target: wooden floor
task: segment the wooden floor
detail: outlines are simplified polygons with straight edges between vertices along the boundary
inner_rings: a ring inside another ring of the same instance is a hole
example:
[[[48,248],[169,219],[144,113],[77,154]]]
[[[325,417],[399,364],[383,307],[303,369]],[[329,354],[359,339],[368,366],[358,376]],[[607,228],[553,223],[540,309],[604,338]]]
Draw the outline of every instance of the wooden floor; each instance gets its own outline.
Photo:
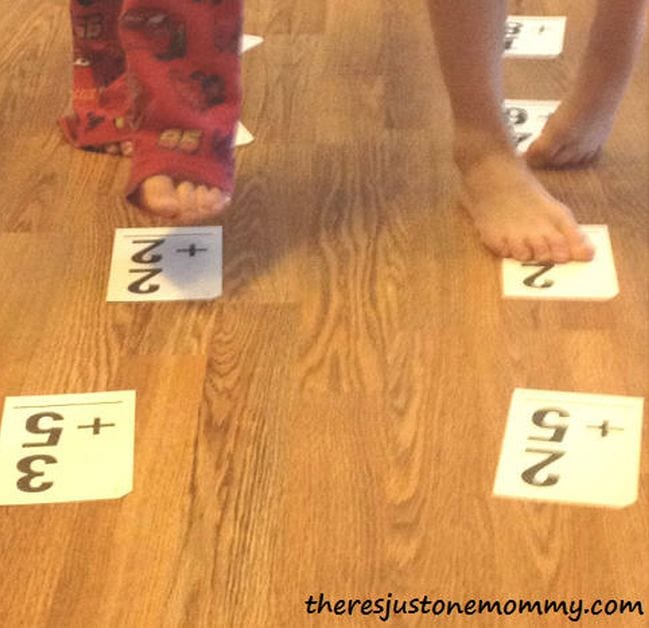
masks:
[[[299,626],[377,625],[377,617],[306,616],[305,599],[323,593],[329,598],[428,597],[435,599],[640,599],[649,614],[649,441],[645,436],[639,502],[623,511],[495,499],[491,492],[510,397],[514,386],[644,396],[649,393],[649,163],[647,57],[644,53],[601,163],[591,170],[539,174],[549,190],[573,207],[579,222],[610,225],[621,287],[620,297],[603,304],[511,302],[500,299],[499,263],[483,249],[453,199],[458,180],[450,160],[450,117],[423,3],[382,0],[247,0],[247,32],[264,35],[266,43],[245,56],[245,123],[258,139],[239,152],[237,197],[224,222],[226,295],[214,303],[110,304],[104,301],[115,227],[152,225],[120,196],[128,176],[128,160],[76,151],[64,142],[54,122],[69,102],[71,50],[66,0],[0,0],[0,116],[3,140],[0,150],[0,396],[135,389],[137,393],[135,488],[124,500],[0,508],[0,626],[14,627]],[[592,1],[519,0],[509,12],[570,16],[565,56],[557,61],[507,61],[508,97],[561,98],[586,38]],[[499,626],[506,618],[487,615],[435,620],[444,625]],[[565,618],[518,617],[506,623],[518,626],[558,626]],[[433,616],[413,615],[387,625],[429,625]],[[647,617],[616,616],[609,625],[646,625]]]

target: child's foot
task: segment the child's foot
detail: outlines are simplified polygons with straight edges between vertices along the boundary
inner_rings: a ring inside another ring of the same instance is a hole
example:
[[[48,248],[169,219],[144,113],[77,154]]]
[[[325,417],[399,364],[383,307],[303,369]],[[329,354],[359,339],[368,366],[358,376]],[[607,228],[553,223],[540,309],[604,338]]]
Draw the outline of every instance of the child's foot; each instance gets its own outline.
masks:
[[[178,225],[193,225],[205,223],[214,219],[230,203],[230,198],[217,188],[209,188],[204,185],[196,185],[192,182],[184,181],[176,185],[171,177],[159,175],[148,178],[140,185],[135,200],[140,207],[162,218],[171,220]]]
[[[520,261],[531,261],[564,263],[570,261],[588,261],[593,258],[594,249],[586,236],[580,230],[569,209],[550,195],[519,159],[505,154],[493,154],[474,162],[470,166],[462,168],[463,188],[461,202],[472,217],[484,244],[497,256],[514,258]]]
[[[606,98],[583,102],[579,95],[573,95],[564,101],[547,122],[540,137],[530,146],[525,155],[528,164],[533,167],[566,168],[584,166],[597,158],[612,128],[619,103],[619,97],[612,95]]]
[[[597,158],[613,126],[615,115],[623,98],[624,92],[630,78],[638,48],[642,39],[642,26],[633,26],[627,37],[618,40],[613,47],[605,31],[594,37],[582,62],[574,88],[547,123],[541,135],[529,148],[526,154],[527,162],[534,167],[546,167],[565,168],[585,165]]]

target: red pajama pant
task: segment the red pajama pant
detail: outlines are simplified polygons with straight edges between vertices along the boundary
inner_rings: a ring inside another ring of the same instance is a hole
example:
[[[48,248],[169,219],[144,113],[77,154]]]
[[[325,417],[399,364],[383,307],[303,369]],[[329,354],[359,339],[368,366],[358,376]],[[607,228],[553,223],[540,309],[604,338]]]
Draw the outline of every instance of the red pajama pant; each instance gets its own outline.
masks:
[[[234,183],[234,143],[241,102],[240,73],[240,43],[242,32],[242,0],[70,0],[74,42],[73,97],[73,114],[60,119],[59,123],[70,143],[85,150],[102,151],[106,145],[131,141],[133,165],[126,195],[131,195],[145,179],[154,175],[165,174],[178,182],[183,180],[218,188],[230,194]]]

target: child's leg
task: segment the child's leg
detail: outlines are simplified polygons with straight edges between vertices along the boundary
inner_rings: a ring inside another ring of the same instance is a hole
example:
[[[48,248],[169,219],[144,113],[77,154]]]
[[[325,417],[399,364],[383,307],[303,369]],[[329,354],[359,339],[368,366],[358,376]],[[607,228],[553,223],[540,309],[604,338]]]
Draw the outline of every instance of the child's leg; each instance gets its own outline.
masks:
[[[579,229],[569,210],[546,192],[516,155],[502,116],[502,60],[506,11],[505,0],[428,0],[443,71],[452,104],[455,126],[454,152],[464,183],[464,204],[472,216],[484,243],[497,255],[514,257],[520,260],[551,260],[562,262],[572,259],[586,260],[592,258],[593,250]]]
[[[79,148],[94,151],[123,152],[119,149],[120,141],[127,155],[132,148],[131,135],[127,122],[130,112],[130,97],[124,74],[125,61],[124,53],[118,40],[118,21],[122,0],[97,0],[90,2],[71,0],[70,5],[73,39],[73,107],[74,113],[60,118],[59,123],[69,142]]]
[[[598,7],[587,49],[580,66],[576,82],[568,96],[546,126],[542,135],[529,149],[526,155],[529,163],[535,166],[566,167],[586,163],[596,157],[612,128],[615,114],[621,101],[642,42],[646,24],[647,0],[599,0]]]
[[[232,191],[234,174],[234,140],[241,104],[239,47],[242,29],[242,0],[194,0],[190,2],[175,0],[125,0],[120,22],[120,38],[126,54],[128,79],[136,100],[140,118],[137,125],[133,169],[128,191],[129,197],[146,209],[182,224],[196,223],[213,217],[227,202]]]

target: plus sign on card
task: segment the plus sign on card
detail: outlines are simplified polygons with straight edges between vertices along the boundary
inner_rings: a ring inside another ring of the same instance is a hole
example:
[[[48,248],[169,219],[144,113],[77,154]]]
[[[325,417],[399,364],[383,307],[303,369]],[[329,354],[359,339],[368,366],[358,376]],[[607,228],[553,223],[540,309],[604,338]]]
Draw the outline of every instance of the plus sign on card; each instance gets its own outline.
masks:
[[[114,499],[125,496],[132,491],[134,444],[135,390],[98,393],[11,397],[6,397],[0,432],[0,505],[12,505]]]
[[[222,293],[222,227],[174,227],[170,228],[116,229],[107,301],[112,302],[141,301],[208,300],[219,297]]]
[[[498,496],[623,508],[637,501],[644,399],[643,398],[526,389],[516,389],[513,394],[493,491]]]
[[[563,52],[567,18],[563,16],[522,16],[512,15],[507,18],[505,30],[504,47],[504,57],[531,58],[550,58],[559,56]]]

